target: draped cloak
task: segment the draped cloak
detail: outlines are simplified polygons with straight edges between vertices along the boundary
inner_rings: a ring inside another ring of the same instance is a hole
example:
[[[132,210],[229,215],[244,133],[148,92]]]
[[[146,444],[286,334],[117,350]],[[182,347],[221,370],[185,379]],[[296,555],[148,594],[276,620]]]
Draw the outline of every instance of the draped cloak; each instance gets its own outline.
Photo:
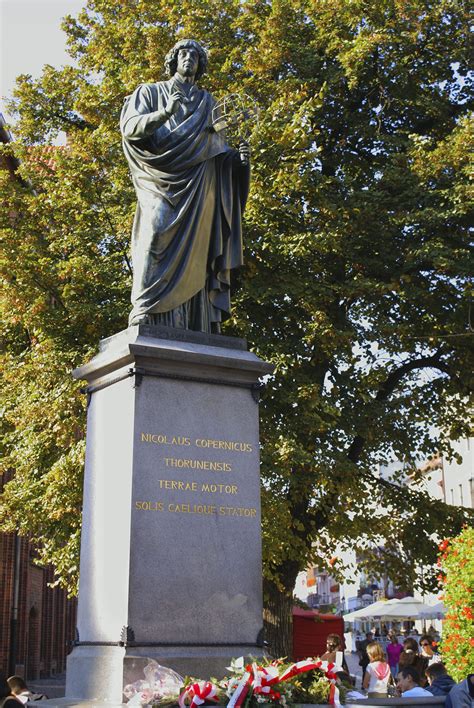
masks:
[[[209,93],[192,84],[187,99],[169,119],[157,129],[150,128],[151,113],[164,110],[177,78],[168,81],[141,85],[125,101],[121,118],[124,151],[129,165],[138,200],[132,234],[133,281],[131,322],[135,316],[179,312],[183,306],[199,297],[199,308],[208,308],[199,326],[177,323],[181,326],[209,331],[210,323],[226,319],[230,313],[230,270],[243,264],[241,217],[248,189],[249,169],[241,165],[237,152],[229,147],[222,136],[211,129],[211,117],[214,101]],[[172,318],[158,321],[168,324],[176,324]]]

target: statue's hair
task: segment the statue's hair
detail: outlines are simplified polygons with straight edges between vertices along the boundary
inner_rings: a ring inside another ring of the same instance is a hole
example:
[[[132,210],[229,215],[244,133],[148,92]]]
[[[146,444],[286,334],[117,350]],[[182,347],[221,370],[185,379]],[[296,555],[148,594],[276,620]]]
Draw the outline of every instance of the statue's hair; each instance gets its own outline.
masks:
[[[208,61],[207,51],[195,40],[189,39],[184,39],[177,42],[167,54],[165,60],[165,66],[166,72],[169,76],[173,76],[177,69],[177,59],[178,53],[181,48],[186,48],[191,47],[197,50],[199,58],[198,66],[195,78],[197,81],[206,72]]]

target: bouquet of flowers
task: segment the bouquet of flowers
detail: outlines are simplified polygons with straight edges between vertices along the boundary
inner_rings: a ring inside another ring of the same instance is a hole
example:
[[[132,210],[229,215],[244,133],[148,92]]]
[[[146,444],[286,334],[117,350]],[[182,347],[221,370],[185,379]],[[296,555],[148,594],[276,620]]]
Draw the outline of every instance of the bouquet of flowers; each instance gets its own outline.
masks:
[[[342,667],[314,658],[294,663],[286,663],[282,660],[245,662],[244,657],[232,661],[228,669],[230,675],[220,680],[202,681],[190,678],[184,680],[184,687],[177,699],[180,708],[198,708],[202,705],[225,705],[229,708],[258,708],[258,704],[271,703],[284,708],[292,704],[303,702],[328,704],[338,708],[345,695],[346,688],[337,676],[338,672],[342,671]]]
[[[123,690],[124,695],[130,706],[137,706],[157,704],[163,707],[166,703],[173,704],[177,704],[180,691],[184,684],[184,678],[171,669],[160,665],[152,659],[148,659],[145,667],[143,670],[144,678],[126,685]]]
[[[229,697],[228,708],[248,708],[259,703],[272,703],[281,706],[303,702],[308,703],[320,703],[339,706],[344,689],[337,675],[343,668],[316,658],[311,658],[295,663],[287,663],[281,659],[259,664],[255,662],[245,665],[242,657],[232,662],[230,669],[234,677],[228,680],[227,694]],[[239,675],[241,679],[234,685]]]

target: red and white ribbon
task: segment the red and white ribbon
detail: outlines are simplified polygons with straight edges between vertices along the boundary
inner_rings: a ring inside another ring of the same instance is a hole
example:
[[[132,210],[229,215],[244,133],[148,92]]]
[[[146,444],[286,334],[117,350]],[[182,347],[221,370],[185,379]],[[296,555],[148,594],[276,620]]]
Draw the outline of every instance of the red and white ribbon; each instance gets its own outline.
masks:
[[[297,675],[311,670],[318,669],[322,670],[325,673],[326,677],[332,680],[336,680],[337,676],[336,671],[343,669],[335,664],[317,659],[308,658],[308,659],[298,662],[289,667],[280,677],[280,681],[286,681]]]
[[[272,665],[265,667],[258,667],[256,663],[252,664],[253,679],[251,685],[254,694],[261,694],[272,700],[276,700],[280,698],[280,693],[273,688],[276,684],[280,683],[281,679],[279,675],[279,670],[276,665]]]
[[[297,662],[289,667],[280,675],[278,665],[272,665],[265,667],[260,667],[255,663],[248,667],[237,685],[228,703],[227,708],[240,708],[251,688],[254,694],[260,694],[271,700],[276,700],[280,698],[280,693],[275,690],[278,684],[285,682],[297,675],[316,669],[321,670],[330,682],[329,703],[337,708],[341,708],[339,697],[339,690],[336,684],[337,676],[337,671],[341,671],[342,667],[330,662],[310,658]],[[180,708],[184,707],[180,701]],[[193,703],[189,708],[194,708]]]
[[[185,698],[191,698],[191,702],[189,708],[195,708],[201,705],[206,701],[212,700],[218,702],[217,689],[211,682],[197,682],[188,686],[181,694],[178,701],[180,708],[185,708]]]
[[[331,682],[329,699],[330,705],[334,705],[336,708],[340,708],[339,694],[339,690],[336,684],[337,676],[337,671],[342,669],[342,668],[333,663],[309,658],[308,659],[298,662],[289,667],[280,677],[281,682],[286,681],[299,674],[316,669],[320,669]]]
[[[339,690],[336,684],[335,683],[331,683],[329,697],[329,704],[335,706],[335,708],[341,708],[341,704],[339,698]]]
[[[249,690],[251,683],[251,675],[249,671],[246,671],[243,675],[236,687],[227,705],[227,708],[240,708],[244,701]]]
[[[281,678],[279,675],[279,670],[277,666],[258,667],[255,662],[252,666],[253,676],[252,687],[254,688],[268,689],[273,685],[280,682]],[[261,692],[268,692],[266,689]]]
[[[308,659],[298,662],[289,667],[280,677],[280,681],[286,681],[293,677],[297,675],[317,668],[321,668],[323,662],[313,659],[308,658]]]

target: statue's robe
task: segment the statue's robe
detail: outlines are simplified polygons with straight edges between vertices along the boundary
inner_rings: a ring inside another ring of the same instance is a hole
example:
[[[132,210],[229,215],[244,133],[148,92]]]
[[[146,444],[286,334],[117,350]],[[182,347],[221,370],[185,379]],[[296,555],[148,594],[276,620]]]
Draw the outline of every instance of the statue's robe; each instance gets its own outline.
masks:
[[[137,316],[151,315],[148,321],[203,331],[211,331],[212,323],[226,319],[230,313],[230,271],[242,264],[242,240],[241,217],[248,191],[249,168],[242,165],[237,152],[229,147],[222,136],[211,129],[211,117],[214,101],[211,95],[194,84],[189,87],[188,98],[162,126],[150,132],[150,114],[164,109],[177,78],[168,81],[141,85],[126,100],[121,117],[124,150],[129,164],[138,200],[132,236],[133,281],[131,323]]]

